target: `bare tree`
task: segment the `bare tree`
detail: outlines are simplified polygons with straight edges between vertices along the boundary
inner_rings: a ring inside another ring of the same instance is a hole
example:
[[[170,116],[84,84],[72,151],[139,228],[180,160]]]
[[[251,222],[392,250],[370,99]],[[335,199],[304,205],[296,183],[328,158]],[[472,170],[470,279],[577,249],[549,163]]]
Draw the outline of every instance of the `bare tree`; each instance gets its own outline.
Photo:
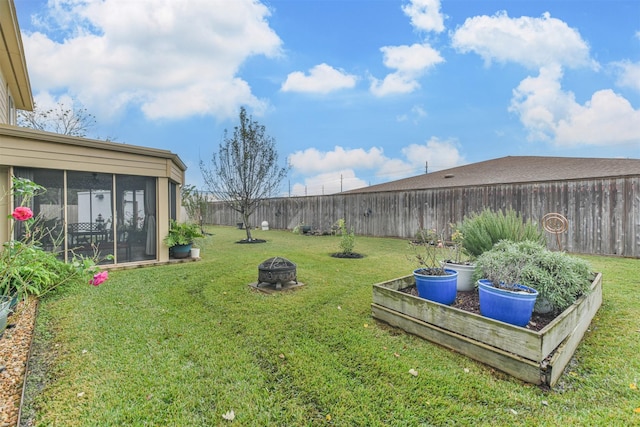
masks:
[[[289,167],[280,167],[274,139],[266,134],[266,128],[248,116],[245,108],[241,107],[239,116],[241,125],[235,127],[232,137],[225,129],[223,141],[219,144],[219,152],[213,154],[211,162],[212,168],[207,168],[203,160],[199,162],[205,185],[211,193],[241,215],[246,230],[247,240],[252,241],[250,217],[255,211],[261,200],[275,195],[283,178],[287,175]]]
[[[80,137],[85,137],[90,129],[94,126],[96,121],[94,116],[88,112],[86,108],[82,107],[69,107],[64,104],[59,102],[54,108],[48,109],[41,109],[35,102],[33,111],[18,110],[18,125],[24,127],[61,134]]]

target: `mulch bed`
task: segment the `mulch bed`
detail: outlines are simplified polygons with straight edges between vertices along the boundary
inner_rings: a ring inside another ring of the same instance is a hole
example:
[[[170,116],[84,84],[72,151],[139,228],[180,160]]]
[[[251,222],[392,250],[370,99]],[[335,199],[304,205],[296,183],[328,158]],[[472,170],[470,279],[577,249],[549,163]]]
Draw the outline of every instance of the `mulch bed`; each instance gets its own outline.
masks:
[[[333,253],[332,252],[331,257],[337,258],[352,259],[359,259],[364,257],[364,254],[354,253],[353,252],[349,253],[337,252],[339,253]]]
[[[462,292],[458,291],[456,299],[451,306],[452,307],[480,315],[479,302],[479,294],[475,289],[474,291]],[[540,331],[550,323],[557,317],[557,313],[539,314],[534,312],[526,328],[535,331]],[[418,296],[417,290],[415,286],[407,287],[398,291],[410,294],[414,296]]]

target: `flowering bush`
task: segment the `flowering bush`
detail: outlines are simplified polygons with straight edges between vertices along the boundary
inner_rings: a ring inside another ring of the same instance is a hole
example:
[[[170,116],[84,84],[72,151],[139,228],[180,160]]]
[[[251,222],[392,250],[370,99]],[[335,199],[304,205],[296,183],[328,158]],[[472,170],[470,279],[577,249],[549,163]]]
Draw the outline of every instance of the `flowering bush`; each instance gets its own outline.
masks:
[[[108,272],[106,271],[101,271],[103,272],[96,273],[93,277],[88,283],[94,286],[98,286],[104,282],[108,279]]]
[[[93,257],[75,256],[67,263],[60,260],[57,253],[43,250],[40,240],[42,231],[33,225],[37,220],[28,205],[35,196],[47,190],[43,187],[27,179],[12,177],[12,190],[9,194],[20,200],[21,205],[15,208],[10,216],[13,220],[9,235],[13,238],[16,222],[20,222],[24,231],[20,239],[12,239],[4,243],[0,249],[0,295],[17,296],[25,300],[29,295],[41,296],[65,284],[76,281],[86,281],[95,286],[104,282],[108,277],[107,272],[98,273],[99,269],[96,264],[98,259],[96,251]]]
[[[25,221],[32,218],[33,217],[33,213],[31,209],[27,207],[21,206],[15,208],[12,214],[12,216],[15,220],[24,221]]]

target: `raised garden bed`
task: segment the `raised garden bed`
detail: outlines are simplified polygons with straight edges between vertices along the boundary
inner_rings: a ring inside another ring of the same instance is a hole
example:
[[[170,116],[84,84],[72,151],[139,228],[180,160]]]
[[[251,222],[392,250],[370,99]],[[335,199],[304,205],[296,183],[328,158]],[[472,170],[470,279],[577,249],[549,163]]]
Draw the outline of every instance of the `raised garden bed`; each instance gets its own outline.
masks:
[[[561,376],[602,302],[602,275],[598,273],[593,282],[589,293],[580,298],[540,331],[535,331],[487,318],[480,315],[423,299],[399,290],[416,285],[412,275],[373,285],[372,314],[374,318],[451,349],[509,374],[526,382],[553,386]]]

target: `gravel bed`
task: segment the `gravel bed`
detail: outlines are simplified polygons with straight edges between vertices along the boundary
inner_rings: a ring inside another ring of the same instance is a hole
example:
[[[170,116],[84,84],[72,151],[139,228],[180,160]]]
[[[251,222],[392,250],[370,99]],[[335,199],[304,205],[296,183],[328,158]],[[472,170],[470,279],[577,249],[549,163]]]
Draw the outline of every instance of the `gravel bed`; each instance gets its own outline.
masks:
[[[17,426],[23,387],[37,309],[37,303],[33,301],[28,304],[20,302],[15,312],[9,316],[7,328],[0,338],[0,427],[12,427]]]

